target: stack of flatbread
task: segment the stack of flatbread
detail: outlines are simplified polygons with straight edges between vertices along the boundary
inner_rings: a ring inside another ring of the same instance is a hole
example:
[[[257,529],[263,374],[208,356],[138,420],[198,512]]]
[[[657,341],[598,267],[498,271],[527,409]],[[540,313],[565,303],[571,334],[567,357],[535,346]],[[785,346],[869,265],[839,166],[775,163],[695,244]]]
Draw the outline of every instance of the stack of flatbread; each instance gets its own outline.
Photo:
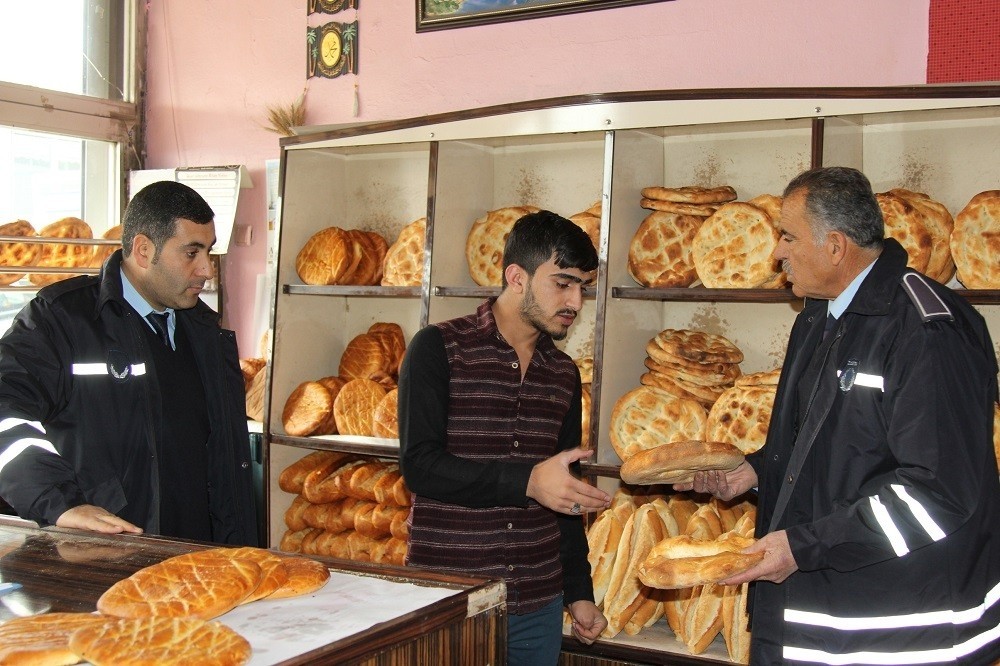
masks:
[[[747,374],[736,379],[733,386],[725,390],[709,410],[706,427],[706,438],[711,441],[723,442],[734,446],[746,455],[758,450],[764,445],[768,429],[780,372],[780,368],[771,371]]]
[[[309,238],[296,257],[296,271],[305,284],[314,285],[380,285],[383,275],[383,263],[388,253],[388,244],[384,237],[375,232],[358,229],[343,229],[335,225],[321,230]]]
[[[300,383],[287,398],[282,413],[282,420],[286,433],[293,436],[332,435],[389,436],[385,428],[376,433],[376,421],[382,426],[391,427],[388,422],[395,407],[380,404],[388,400],[395,402],[399,368],[405,352],[405,338],[400,325],[390,322],[376,322],[370,326],[367,332],[357,336],[350,341],[341,357],[338,374]]]
[[[950,250],[957,268],[958,279],[967,289],[1000,289],[1000,205],[1000,190],[988,190],[975,195],[955,218],[953,230],[950,237]]]
[[[955,266],[949,246],[954,220],[945,206],[922,193],[897,188],[875,195],[883,215],[886,236],[898,240],[908,254],[908,266],[942,283],[947,283],[955,274]]]
[[[599,199],[587,209],[571,216],[568,219],[576,224],[587,233],[590,238],[595,249],[599,249],[601,213],[602,207],[601,202]]]
[[[396,241],[388,248],[384,259],[381,286],[420,286],[423,279],[424,267],[426,228],[426,218],[421,218],[404,227],[400,232]]]
[[[15,242],[0,243],[0,266],[9,267],[30,266],[35,264],[42,248],[39,244]],[[0,236],[33,237],[37,235],[33,226],[27,220],[18,220],[0,226]],[[0,273],[0,286],[8,286],[24,277],[25,273]]]
[[[741,375],[739,365],[743,360],[743,352],[725,337],[706,332],[686,329],[665,329],[652,338],[646,345],[647,356],[645,364],[648,371],[639,378],[643,385],[656,387],[678,397],[697,401],[707,408],[712,406],[725,389],[733,385],[734,380]]]
[[[236,666],[249,660],[252,650],[248,641],[230,628],[211,620],[239,605],[263,599],[280,599],[312,593],[326,585],[330,575],[327,566],[317,561],[256,548],[212,548],[176,556],[140,570],[110,587],[97,601],[98,613],[50,613],[11,620],[0,626],[0,663],[71,664],[83,660],[96,665],[149,663],[178,665],[194,663]]]
[[[610,623],[601,636],[611,638],[623,631],[631,636],[655,624],[662,618],[692,654],[702,653],[720,632],[724,633],[731,660],[747,664],[749,645],[746,611],[747,586],[725,587],[712,583],[677,589],[659,589],[645,585],[640,578],[643,566],[664,540],[682,538],[712,541],[727,535],[727,539],[752,537],[756,511],[749,501],[722,502],[715,499],[701,503],[684,493],[665,495],[656,492],[638,493],[624,486],[615,493],[610,508],[599,514],[587,530],[589,553],[595,598]]]
[[[279,488],[295,496],[285,515],[286,531],[278,547],[284,551],[323,555],[356,561],[403,565],[409,536],[407,521],[411,498],[396,462],[368,459],[337,452],[317,451],[308,454],[282,471],[279,477]]]
[[[642,197],[640,204],[643,208],[685,215],[690,215],[700,217],[708,217],[713,213],[723,204],[737,199],[736,191],[731,187],[727,185],[716,187],[685,186],[673,188],[661,186],[647,187],[641,190]]]

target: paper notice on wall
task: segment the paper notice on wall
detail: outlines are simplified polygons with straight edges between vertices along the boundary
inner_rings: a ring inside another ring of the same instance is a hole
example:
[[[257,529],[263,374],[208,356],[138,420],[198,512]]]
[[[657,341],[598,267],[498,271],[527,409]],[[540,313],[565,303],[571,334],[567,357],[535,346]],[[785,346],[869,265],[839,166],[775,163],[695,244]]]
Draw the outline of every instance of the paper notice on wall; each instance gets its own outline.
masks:
[[[190,167],[171,169],[142,170],[130,172],[130,197],[147,185],[153,182],[169,180],[183,183],[200,193],[215,213],[216,242],[212,254],[223,254],[227,253],[232,235],[240,189],[254,187],[246,167],[239,165],[212,167]]]

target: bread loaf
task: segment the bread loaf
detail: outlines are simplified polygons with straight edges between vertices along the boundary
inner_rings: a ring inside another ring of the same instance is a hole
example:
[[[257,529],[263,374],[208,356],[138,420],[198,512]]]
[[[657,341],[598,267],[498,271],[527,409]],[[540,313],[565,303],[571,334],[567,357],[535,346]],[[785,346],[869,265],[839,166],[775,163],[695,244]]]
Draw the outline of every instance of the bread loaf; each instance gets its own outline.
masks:
[[[252,654],[252,648],[245,638],[221,622],[208,622],[194,618],[145,617],[119,620],[86,626],[73,633],[68,643],[77,657],[93,664],[113,664],[121,666],[136,666],[142,664],[156,664],[160,666],[184,666],[190,664],[211,664],[215,666],[238,666],[247,662]]]
[[[305,529],[310,526],[305,522],[304,514],[306,510],[310,506],[310,502],[303,496],[296,496],[287,510],[284,517],[286,525],[290,531],[297,532]]]
[[[38,267],[78,268],[87,266],[92,256],[93,246],[82,244],[69,244],[47,243],[42,245],[36,263]],[[41,228],[38,235],[44,237],[74,239],[93,239],[92,230],[87,223],[77,217],[66,217]],[[73,273],[43,274],[29,274],[29,280],[38,288],[72,277]]]
[[[283,470],[279,476],[279,488],[289,493],[298,494],[302,492],[305,480],[308,475],[317,470],[321,470],[316,473],[323,477],[328,474],[345,462],[350,456],[346,453],[327,451],[315,451],[306,455]]]
[[[49,612],[44,614],[10,618],[0,626],[0,664],[23,665],[74,664],[79,662],[79,657],[70,647],[70,637],[75,631],[93,625],[102,625],[118,619],[92,613]]]
[[[752,539],[729,533],[724,537],[710,541],[697,539],[687,535],[666,538],[655,545],[637,571],[638,577],[645,585],[662,589],[675,589],[718,582],[750,568],[763,559],[763,552],[745,553],[740,552],[754,543]]]
[[[354,469],[367,463],[362,459],[356,459],[352,457],[341,461],[334,469],[325,468],[315,470],[308,475],[304,481],[302,494],[307,500],[315,504],[322,504],[346,497],[345,482]]]
[[[287,582],[270,595],[270,599],[288,598],[311,593],[321,588],[328,582],[330,574],[326,565],[320,562],[311,559],[299,557],[283,557],[282,561],[286,569],[288,576]]]
[[[384,461],[371,461],[354,470],[347,480],[346,494],[359,499],[375,501],[374,487],[380,478],[391,471],[398,470],[398,464]]]
[[[615,513],[610,510],[605,510],[592,522],[587,531],[588,549],[588,560],[590,564],[595,601],[602,605],[607,594],[613,567],[624,528],[623,524]]]
[[[0,266],[16,266],[35,265],[41,250],[40,244],[13,242],[15,243],[0,243]],[[32,225],[27,220],[18,220],[0,226],[0,236],[15,236],[34,237],[36,233]],[[7,286],[24,277],[24,273],[0,273],[0,286]]]
[[[696,471],[715,470],[723,470],[728,471],[734,469],[744,461],[744,456],[737,448],[729,444],[691,440],[670,443],[637,453],[623,463],[620,469],[621,479],[627,483],[645,485],[664,483],[672,484],[690,482]]]
[[[372,435],[376,437],[394,439],[398,439],[399,435],[398,430],[398,389],[391,389],[378,404],[375,409],[373,414]]]
[[[613,637],[623,630],[633,617],[650,599],[638,577],[639,568],[652,548],[664,537],[664,527],[653,506],[643,505],[638,508],[624,528],[618,551],[613,565],[611,578],[604,602],[604,613],[609,622],[605,632],[608,637]],[[644,615],[638,622],[641,627],[649,617]],[[658,604],[658,599],[649,604],[654,607]],[[656,611],[652,608],[649,613]]]

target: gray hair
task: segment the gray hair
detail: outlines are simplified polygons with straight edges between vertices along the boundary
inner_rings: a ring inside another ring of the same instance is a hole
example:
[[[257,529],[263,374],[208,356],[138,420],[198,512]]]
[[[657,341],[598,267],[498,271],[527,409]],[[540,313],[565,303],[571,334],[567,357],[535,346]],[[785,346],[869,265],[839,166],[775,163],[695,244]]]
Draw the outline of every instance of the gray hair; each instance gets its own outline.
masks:
[[[884,238],[884,219],[868,178],[858,170],[847,167],[820,167],[803,172],[794,178],[785,189],[784,196],[788,196],[801,190],[805,190],[805,206],[811,217],[812,232],[817,243],[821,242],[829,231],[839,231],[861,248],[881,250]]]

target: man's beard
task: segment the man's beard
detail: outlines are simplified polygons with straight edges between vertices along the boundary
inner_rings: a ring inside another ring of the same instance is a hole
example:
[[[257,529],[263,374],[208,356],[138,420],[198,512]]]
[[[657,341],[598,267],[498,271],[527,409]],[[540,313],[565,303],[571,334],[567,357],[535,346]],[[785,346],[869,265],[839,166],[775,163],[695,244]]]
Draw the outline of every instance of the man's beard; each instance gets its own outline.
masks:
[[[548,318],[538,304],[534,297],[532,284],[530,278],[526,286],[525,295],[522,301],[520,309],[520,316],[522,320],[532,326],[537,330],[548,335],[555,340],[562,340],[567,337],[569,328],[556,324],[546,324]]]

